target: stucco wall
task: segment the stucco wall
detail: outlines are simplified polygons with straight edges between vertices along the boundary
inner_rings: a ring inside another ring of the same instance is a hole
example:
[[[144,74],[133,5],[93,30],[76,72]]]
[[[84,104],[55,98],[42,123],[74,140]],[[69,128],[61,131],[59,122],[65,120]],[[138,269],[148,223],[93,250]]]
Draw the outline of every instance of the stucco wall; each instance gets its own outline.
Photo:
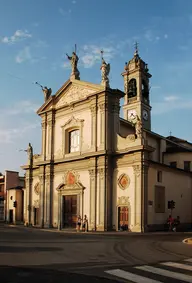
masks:
[[[179,215],[182,223],[192,223],[192,213],[191,209],[192,203],[192,184],[191,177],[185,173],[181,173],[176,170],[163,167],[153,167],[150,165],[148,173],[148,200],[153,201],[153,206],[148,207],[148,224],[164,224],[170,212],[168,208],[168,200],[174,200],[176,204],[173,213],[173,217]],[[165,213],[155,213],[155,185],[165,186]],[[158,170],[162,171],[162,182],[160,183],[157,182],[157,172]]]
[[[174,153],[170,154],[166,153],[164,156],[164,163],[168,165],[171,163],[169,162],[175,162],[176,160],[177,164],[177,167],[181,169],[184,169],[184,161],[191,161],[191,171],[192,169],[192,153],[188,152],[184,152],[182,153]]]

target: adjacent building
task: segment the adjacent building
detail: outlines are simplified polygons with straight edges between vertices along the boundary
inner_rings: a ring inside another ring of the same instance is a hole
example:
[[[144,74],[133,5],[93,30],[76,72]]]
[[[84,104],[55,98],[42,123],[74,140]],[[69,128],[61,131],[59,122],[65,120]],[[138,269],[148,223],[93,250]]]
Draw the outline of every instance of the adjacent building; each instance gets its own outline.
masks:
[[[23,208],[24,190],[24,186],[25,178],[20,176],[18,172],[14,171],[6,170],[4,174],[0,173],[0,221],[5,221],[9,223],[22,223],[23,221]]]
[[[24,204],[24,219],[26,225],[37,225],[41,227],[53,227],[63,229],[76,227],[77,216],[88,216],[88,229],[100,231],[113,230],[119,230],[122,225],[131,231],[142,232],[153,230],[162,229],[170,212],[168,202],[174,199],[175,205],[173,216],[179,215],[183,225],[190,226],[192,221],[192,176],[191,172],[192,152],[192,143],[171,136],[165,137],[151,131],[151,111],[149,87],[149,81],[151,77],[147,64],[141,59],[136,48],[133,58],[126,65],[122,74],[124,85],[124,92],[110,88],[108,76],[111,67],[102,58],[102,81],[100,85],[87,82],[80,80],[76,57],[71,56],[72,73],[70,79],[53,95],[46,93],[45,102],[36,113],[42,118],[42,146],[40,155],[33,155],[31,144],[28,151],[29,157],[28,164],[21,167],[26,171],[25,185],[26,189]],[[119,115],[121,98],[124,98],[123,113],[123,119]]]

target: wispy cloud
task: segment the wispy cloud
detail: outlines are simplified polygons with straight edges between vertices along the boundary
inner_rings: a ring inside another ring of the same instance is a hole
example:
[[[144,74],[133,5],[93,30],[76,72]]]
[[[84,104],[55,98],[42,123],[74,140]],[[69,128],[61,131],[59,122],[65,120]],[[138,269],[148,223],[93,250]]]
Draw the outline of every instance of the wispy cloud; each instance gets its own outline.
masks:
[[[156,85],[158,86],[153,85],[155,86],[152,85],[150,88],[150,90],[157,89],[161,89],[161,86]]]
[[[33,57],[31,53],[30,47],[26,46],[25,48],[20,51],[17,55],[15,59],[16,63],[20,64],[28,61],[28,62],[32,63],[36,63],[40,61],[41,60],[45,60],[46,58],[45,56],[39,57]]]
[[[41,48],[45,48],[49,47],[48,43],[46,41],[42,40],[38,40],[35,44],[34,42],[34,47]]]
[[[72,10],[71,9],[65,10],[63,8],[59,8],[59,12],[62,16],[66,16],[70,14],[71,14]]]
[[[179,100],[179,97],[177,96],[168,96],[164,97],[164,100],[168,102],[171,102]]]
[[[0,144],[15,143],[15,139],[20,138],[21,138],[32,130],[37,128],[41,125],[38,123],[26,123],[16,128],[0,128]]]
[[[78,3],[74,0],[72,2],[72,4],[75,4]]]
[[[39,23],[37,22],[35,22],[33,23],[32,24],[33,27],[38,27],[39,25]]]
[[[180,109],[188,109],[188,110],[192,109],[192,100],[184,101],[179,101],[179,104],[177,100],[173,100],[171,101],[166,101],[153,103],[152,108],[153,108],[152,112],[154,115],[158,115],[172,111]]]
[[[17,31],[13,34],[15,35],[9,36],[11,37],[6,36],[1,39],[1,42],[7,44],[13,44],[17,42],[18,41],[19,41],[23,40],[27,38],[31,38],[33,36],[26,30],[15,30]]]
[[[36,112],[37,108],[38,110],[39,105],[31,101],[27,100],[22,100],[24,101],[20,101],[11,106],[10,108],[0,109],[0,116],[4,116],[2,117],[8,116],[12,116],[22,114],[24,114]]]
[[[150,29],[149,29],[145,31],[144,36],[145,39],[150,42],[154,42],[154,43],[159,41],[163,39],[165,40],[168,39],[168,34],[164,34],[162,35],[156,34],[158,33]]]
[[[30,53],[30,49],[27,45],[24,49],[19,52],[15,59],[18,64],[19,62],[19,64],[24,62],[26,61],[30,61],[32,60],[31,51]]]

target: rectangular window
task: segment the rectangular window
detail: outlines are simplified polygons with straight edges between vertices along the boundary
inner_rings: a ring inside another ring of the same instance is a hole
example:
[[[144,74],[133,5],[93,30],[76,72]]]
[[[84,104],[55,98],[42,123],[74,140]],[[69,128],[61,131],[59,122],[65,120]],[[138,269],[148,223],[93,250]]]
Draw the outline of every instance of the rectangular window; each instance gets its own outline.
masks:
[[[177,168],[177,162],[173,161],[175,162],[170,162],[170,166],[173,168]]]
[[[158,213],[165,213],[165,187],[159,186],[155,186],[155,212]]]
[[[162,171],[157,171],[157,182],[162,182]]]
[[[190,161],[184,161],[184,170],[189,171],[190,171],[191,163]]]
[[[69,133],[69,153],[76,152],[80,151],[80,130],[74,130],[70,132]]]

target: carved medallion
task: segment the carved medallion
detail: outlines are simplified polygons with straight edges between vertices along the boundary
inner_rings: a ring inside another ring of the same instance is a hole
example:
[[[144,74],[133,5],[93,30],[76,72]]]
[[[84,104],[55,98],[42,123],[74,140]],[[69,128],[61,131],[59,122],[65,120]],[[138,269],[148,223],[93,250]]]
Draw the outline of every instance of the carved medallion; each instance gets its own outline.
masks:
[[[39,182],[35,184],[34,188],[34,192],[38,195],[40,194],[40,183]]]
[[[126,174],[121,174],[118,180],[118,184],[120,188],[124,190],[129,187],[130,183],[130,179],[128,175]]]

